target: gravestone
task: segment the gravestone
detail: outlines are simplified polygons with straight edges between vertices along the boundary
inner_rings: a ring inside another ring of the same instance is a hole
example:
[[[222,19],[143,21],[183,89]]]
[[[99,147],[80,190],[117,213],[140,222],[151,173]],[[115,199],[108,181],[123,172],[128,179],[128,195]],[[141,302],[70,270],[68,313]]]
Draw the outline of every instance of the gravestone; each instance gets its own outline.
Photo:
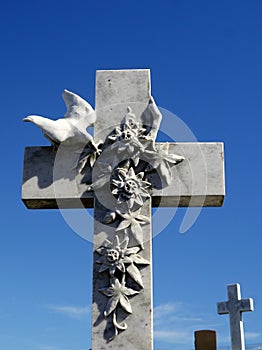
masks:
[[[245,350],[244,332],[242,316],[242,312],[254,311],[254,306],[252,298],[245,299],[241,299],[240,284],[232,284],[227,286],[228,296],[228,301],[224,302],[218,302],[217,307],[218,314],[229,314],[230,322],[230,326],[231,342],[232,350]]]
[[[70,147],[61,145],[56,152],[49,147],[27,147],[25,151],[22,198],[26,206],[31,209],[72,208],[87,208],[94,207],[94,251],[93,276],[93,313],[92,350],[113,349],[138,350],[153,350],[152,293],[152,253],[151,206],[222,206],[224,198],[224,170],[223,143],[157,143],[155,140],[162,116],[151,95],[150,70],[123,70],[121,71],[98,71],[96,78],[96,116],[94,138],[76,159],[77,152],[70,152]],[[73,102],[67,104],[70,109],[65,116],[78,114],[77,96],[72,97]]]
[[[216,332],[212,330],[198,330],[200,331],[195,331],[195,350],[215,350],[217,349],[216,340]]]

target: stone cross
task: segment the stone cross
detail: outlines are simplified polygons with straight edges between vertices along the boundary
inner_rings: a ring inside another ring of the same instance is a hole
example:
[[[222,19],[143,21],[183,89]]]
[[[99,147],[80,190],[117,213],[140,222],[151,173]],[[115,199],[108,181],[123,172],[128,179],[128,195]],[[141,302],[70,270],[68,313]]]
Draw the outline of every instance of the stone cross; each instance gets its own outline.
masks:
[[[240,285],[238,284],[227,285],[228,297],[228,301],[224,302],[218,302],[217,307],[218,314],[229,314],[230,322],[230,328],[231,338],[232,350],[245,350],[244,331],[243,327],[242,314],[244,312],[254,311],[253,299],[251,298],[245,299],[241,299]]]
[[[56,152],[50,147],[29,147],[25,148],[22,199],[29,209],[76,208],[94,208],[93,311],[92,350],[112,349],[139,350],[153,350],[152,277],[152,253],[151,206],[171,207],[186,206],[222,206],[225,194],[224,185],[223,143],[155,143],[156,134],[161,118],[161,114],[151,97],[150,84],[150,70],[140,70],[96,71],[96,118],[93,144],[83,152],[80,161],[82,172],[77,172],[78,163],[66,147],[59,147]],[[75,112],[75,103],[71,101],[68,105]],[[74,96],[73,101],[78,99]]]

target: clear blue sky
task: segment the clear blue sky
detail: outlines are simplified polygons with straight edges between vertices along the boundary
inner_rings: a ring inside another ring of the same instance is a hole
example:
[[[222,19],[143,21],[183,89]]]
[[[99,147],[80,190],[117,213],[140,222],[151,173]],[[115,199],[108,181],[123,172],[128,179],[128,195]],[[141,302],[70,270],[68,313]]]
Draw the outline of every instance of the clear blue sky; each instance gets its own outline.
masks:
[[[193,132],[199,141],[225,141],[227,195],[224,207],[203,209],[195,225],[184,236],[178,233],[185,210],[178,210],[171,224],[154,239],[154,271],[155,349],[193,350],[193,330],[214,328],[218,333],[218,343],[223,346],[229,343],[228,317],[216,315],[216,302],[226,300],[226,285],[237,282],[242,284],[242,297],[254,297],[256,312],[244,314],[247,343],[262,343],[261,214],[261,128],[262,104],[262,2],[258,0],[140,1],[53,1],[5,1],[1,6],[0,22],[1,48],[1,156],[2,160],[1,183],[0,308],[0,350],[88,350],[91,344],[91,283],[92,245],[75,234],[67,225],[59,211],[28,211],[20,200],[24,147],[30,145],[47,145],[46,141],[34,126],[22,123],[22,118],[32,113],[53,117],[63,116],[65,110],[61,95],[64,88],[77,92],[94,105],[95,73],[96,69],[150,68],[152,72],[152,92],[158,104],[179,116]]]

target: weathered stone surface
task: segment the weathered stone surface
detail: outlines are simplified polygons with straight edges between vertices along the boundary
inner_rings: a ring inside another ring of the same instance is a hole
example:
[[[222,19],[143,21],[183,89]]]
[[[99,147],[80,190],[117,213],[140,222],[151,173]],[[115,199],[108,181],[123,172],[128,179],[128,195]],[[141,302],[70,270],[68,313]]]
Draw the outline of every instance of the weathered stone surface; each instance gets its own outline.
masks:
[[[152,205],[165,207],[172,206],[222,206],[225,194],[224,167],[224,156],[223,143],[213,143],[170,143],[170,151],[185,156],[185,160],[173,168],[174,178],[171,184],[162,190],[154,189],[152,195]],[[75,171],[77,160],[74,155],[71,160],[69,159],[56,154],[52,147],[27,147],[25,150],[22,195],[22,199],[27,207],[31,209],[58,208],[72,208],[93,207],[93,193],[86,191],[86,185],[82,183],[83,177]],[[54,171],[54,163],[56,160],[55,172]]]
[[[113,335],[112,317],[104,318],[103,313],[105,309],[108,298],[100,293],[99,289],[105,287],[106,276],[106,272],[102,274],[98,272],[98,265],[96,261],[99,256],[95,251],[103,243],[105,239],[112,241],[115,235],[115,225],[107,226],[102,224],[104,213],[103,207],[98,203],[95,208],[94,247],[93,285],[93,309],[92,313],[93,323],[92,349],[105,349],[146,350],[153,350],[153,319],[152,296],[152,264],[142,267],[141,272],[144,288],[141,293],[130,298],[130,302],[132,307],[132,314],[129,315],[123,311],[119,310],[117,314],[118,320],[127,323],[127,329],[121,333],[112,341],[108,343],[108,339]],[[151,223],[143,226],[144,250],[139,252],[142,257],[151,262],[152,262],[152,250]],[[143,214],[151,219],[151,209],[150,200],[143,205]],[[131,289],[139,290],[137,284],[128,277],[127,284]],[[119,235],[121,242],[124,237],[123,233]],[[132,247],[132,239],[130,243]]]
[[[216,340],[216,332],[212,330],[203,330],[199,331],[195,331],[195,350],[215,350],[217,349]]]
[[[143,226],[144,249],[141,251],[140,255],[151,263],[144,267],[141,271],[144,288],[141,292],[137,284],[130,279],[126,280],[129,288],[140,291],[139,294],[130,299],[133,314],[129,315],[120,309],[118,310],[117,315],[118,322],[126,322],[128,326],[126,330],[118,335],[113,341],[107,342],[113,334],[114,329],[111,316],[105,319],[103,313],[105,309],[108,298],[98,291],[105,286],[105,274],[98,273],[96,249],[100,246],[106,238],[111,242],[116,234],[115,225],[105,225],[102,223],[105,215],[106,197],[111,195],[110,189],[107,193],[102,193],[99,200],[95,198],[94,214],[95,218],[94,233],[94,254],[93,277],[93,310],[92,315],[93,321],[92,344],[92,349],[115,349],[138,350],[151,350],[153,347],[152,289],[151,240],[151,223]],[[105,137],[117,126],[121,123],[123,116],[126,112],[131,100],[137,103],[132,105],[137,114],[141,114],[147,104],[150,93],[150,78],[148,69],[139,71],[117,71],[113,72],[107,71],[97,72],[96,90],[96,101],[97,121],[95,131],[95,139],[97,143],[100,139],[104,141]],[[150,200],[147,200],[142,207],[143,214],[151,218],[151,207]],[[130,240],[128,244],[132,247],[138,244]],[[120,241],[125,237],[123,232],[119,237]]]

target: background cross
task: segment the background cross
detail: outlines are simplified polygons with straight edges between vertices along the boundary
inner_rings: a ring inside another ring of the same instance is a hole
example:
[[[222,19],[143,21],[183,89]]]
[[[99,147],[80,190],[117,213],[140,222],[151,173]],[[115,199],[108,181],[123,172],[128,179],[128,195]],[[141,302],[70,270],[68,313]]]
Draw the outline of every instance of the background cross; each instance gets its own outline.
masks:
[[[240,285],[238,284],[227,285],[228,297],[228,301],[224,302],[218,302],[217,307],[218,314],[229,314],[230,322],[230,328],[231,338],[232,350],[245,350],[244,332],[243,325],[242,316],[242,312],[254,311],[253,299],[250,298],[246,299],[241,299]]]

